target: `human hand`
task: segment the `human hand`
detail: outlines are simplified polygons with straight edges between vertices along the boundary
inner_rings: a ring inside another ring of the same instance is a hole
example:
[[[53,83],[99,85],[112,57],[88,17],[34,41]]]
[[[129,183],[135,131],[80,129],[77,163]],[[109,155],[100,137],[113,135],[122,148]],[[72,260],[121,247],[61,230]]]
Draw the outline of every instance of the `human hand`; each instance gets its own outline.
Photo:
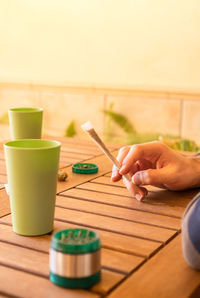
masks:
[[[113,182],[120,180],[122,175],[129,174],[132,179],[132,183],[128,182],[124,179],[123,180],[130,193],[139,200],[144,199],[147,194],[147,189],[142,186],[150,185],[171,190],[182,190],[200,186],[200,158],[198,157],[185,156],[179,152],[173,150],[161,142],[155,141],[155,142],[140,144],[121,148],[118,154],[117,158],[120,164],[122,165],[119,171],[114,165],[111,178]]]

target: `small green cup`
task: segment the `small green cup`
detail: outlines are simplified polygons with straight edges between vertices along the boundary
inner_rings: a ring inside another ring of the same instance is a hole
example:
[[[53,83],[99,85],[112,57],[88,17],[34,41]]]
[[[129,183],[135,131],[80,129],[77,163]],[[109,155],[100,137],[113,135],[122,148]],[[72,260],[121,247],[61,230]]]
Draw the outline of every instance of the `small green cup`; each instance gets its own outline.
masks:
[[[10,128],[11,134],[11,138],[12,140],[23,139],[37,139],[41,138],[42,126],[43,109],[39,108],[13,108],[8,110]]]
[[[29,236],[33,236],[47,234],[53,230],[53,224],[55,205],[56,191],[60,149],[60,143],[56,141],[37,139],[26,139],[7,142],[4,146],[10,198],[11,212],[12,216],[13,230],[18,234]]]

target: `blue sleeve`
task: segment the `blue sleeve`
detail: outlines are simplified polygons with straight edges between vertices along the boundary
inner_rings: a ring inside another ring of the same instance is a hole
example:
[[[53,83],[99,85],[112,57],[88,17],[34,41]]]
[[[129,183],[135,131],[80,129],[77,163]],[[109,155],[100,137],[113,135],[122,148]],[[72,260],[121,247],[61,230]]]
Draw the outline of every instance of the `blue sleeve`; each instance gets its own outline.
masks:
[[[200,192],[189,204],[186,209],[183,216],[182,221],[182,242],[183,254],[185,259],[189,266],[190,266],[195,269],[200,270]]]

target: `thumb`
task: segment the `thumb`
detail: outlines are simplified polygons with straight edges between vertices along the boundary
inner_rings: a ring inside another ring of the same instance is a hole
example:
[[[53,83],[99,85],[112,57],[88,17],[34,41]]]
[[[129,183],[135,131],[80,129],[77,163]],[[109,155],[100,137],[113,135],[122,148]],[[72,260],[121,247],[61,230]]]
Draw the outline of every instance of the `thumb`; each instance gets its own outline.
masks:
[[[164,184],[166,176],[166,172],[164,168],[160,169],[151,169],[140,171],[139,171],[132,176],[132,182],[137,185],[160,185]]]

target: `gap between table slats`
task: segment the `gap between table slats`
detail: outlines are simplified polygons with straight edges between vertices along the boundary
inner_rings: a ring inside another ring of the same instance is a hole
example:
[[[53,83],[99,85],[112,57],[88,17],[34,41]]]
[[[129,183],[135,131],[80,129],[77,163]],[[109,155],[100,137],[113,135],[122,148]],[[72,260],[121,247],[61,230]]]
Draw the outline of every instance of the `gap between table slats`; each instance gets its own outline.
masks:
[[[122,207],[110,205],[105,202],[103,203],[86,200],[85,201],[84,192],[82,192],[81,199],[75,197],[77,196],[69,195],[73,192],[74,194],[79,189],[72,189],[65,192],[58,196],[57,195],[56,205],[59,207],[63,207],[69,209],[91,213],[101,215],[107,216],[113,218],[117,218],[122,219],[133,222],[137,222],[149,225],[165,228],[177,230],[181,229],[180,228],[180,219],[168,216],[166,216],[144,212],[141,210],[129,209]],[[95,194],[93,194],[93,195],[95,199]]]
[[[198,287],[200,283],[200,272],[194,270],[187,265],[184,259],[182,254],[181,241],[181,235],[180,235],[174,239],[134,273],[129,276],[125,281],[115,288],[108,297],[111,298],[116,298],[121,297],[132,298],[133,296],[136,298],[156,297],[165,298],[169,297],[172,298],[182,297],[183,298],[189,297]]]
[[[109,171],[110,171],[111,163],[105,155],[100,155],[100,156],[87,160],[87,162],[93,163],[98,165],[98,172],[94,174],[90,174],[86,175],[74,173],[72,171],[72,167],[70,166],[62,169],[68,174],[68,178],[66,181],[62,182],[58,182],[57,188],[57,192],[59,195],[59,193],[72,188],[85,182],[90,181],[90,180],[98,177],[103,175]]]
[[[100,295],[84,290],[76,290],[76,291],[69,289],[59,287],[50,282],[47,278],[45,278],[12,268],[6,266],[0,265],[0,281],[1,279],[0,288],[0,293],[13,297],[20,297],[43,298],[45,297],[64,298],[68,297],[73,298],[95,298],[100,297]]]
[[[198,190],[190,190],[183,192],[175,192],[164,190],[153,191],[149,193],[148,198],[143,202],[138,202],[133,198],[131,197],[126,188],[95,183],[90,182],[84,183],[76,187],[78,188],[98,192],[104,194],[111,194],[117,197],[122,197],[128,198],[136,202],[131,205],[139,206],[144,210],[149,211],[153,213],[158,213],[169,216],[181,217],[187,205],[190,201],[198,192]],[[116,202],[118,200],[116,197]]]
[[[168,216],[171,218],[175,218],[179,220],[181,216],[177,216],[169,214],[172,209],[173,212],[173,208],[169,206],[165,206],[167,210],[165,210],[162,206],[162,209],[158,206],[155,207],[151,202],[147,203],[139,202],[133,198],[131,197],[127,197],[109,193],[105,193],[100,191],[93,190],[88,187],[85,188],[85,184],[84,183],[75,188],[73,188],[63,192],[59,193],[60,196],[68,196],[74,198],[80,199],[91,202],[99,203],[116,207],[123,207],[124,209],[140,211],[145,212],[152,214],[156,214],[164,216]],[[178,208],[178,212],[181,213],[185,210],[182,208],[176,207],[176,211]]]
[[[35,275],[48,279],[49,273],[49,259],[48,252],[41,252],[34,250],[35,244],[39,245],[40,239],[39,237],[30,237],[32,246],[31,249],[25,247],[19,244],[22,238],[26,238],[28,237],[18,236],[18,241],[16,241],[16,237],[12,237],[10,234],[11,239],[7,242],[0,241],[0,248],[1,252],[0,257],[0,264],[5,266]],[[112,288],[118,282],[125,277],[125,273],[117,272],[118,270],[113,269],[108,270],[106,269],[102,269],[102,281],[90,289],[93,291],[99,293],[104,294]],[[109,262],[111,265],[113,261],[113,266],[117,267],[117,264],[119,264],[121,258],[125,260],[126,258],[126,263],[125,267],[129,268],[130,272],[130,266],[127,259],[129,257],[124,254],[119,253],[113,257],[111,253],[104,249],[103,253],[103,262]],[[138,257],[134,257],[132,268],[136,268],[140,264],[142,259]],[[50,237],[47,236],[46,243],[46,250],[50,243]],[[26,240],[26,247],[28,244],[29,236]],[[8,226],[3,228],[12,228]],[[108,258],[114,258],[110,261]],[[11,241],[15,243],[11,243]],[[1,284],[0,289],[1,291]],[[24,242],[24,240],[21,241]]]
[[[10,213],[10,208],[9,199],[7,195],[6,194],[5,188],[2,188],[0,191],[0,217],[2,217]]]
[[[131,236],[122,235],[117,233],[106,231],[96,228],[95,230],[99,235],[102,242],[103,247],[120,252],[121,252],[147,258],[154,254],[164,245],[160,242],[151,241]],[[81,226],[67,222],[54,220],[54,231],[69,228],[76,228]],[[0,223],[7,225],[12,225],[11,219],[11,215],[7,215],[0,219]],[[44,250],[42,238],[47,236],[42,236],[40,244],[40,249]],[[81,225],[84,229],[89,227],[86,225]]]
[[[112,271],[118,272],[120,273],[127,274],[131,271],[139,266],[144,260],[144,258],[124,253],[115,251],[111,249],[106,248],[102,247],[102,266]],[[39,252],[45,253],[49,252],[50,241],[51,239],[51,235],[47,235],[43,236],[45,238],[39,237],[25,237],[17,235],[12,231],[12,227],[7,225],[0,225],[0,229],[1,233],[0,237],[0,241],[13,244],[18,246],[35,250]],[[41,251],[40,245],[41,240],[43,244]],[[0,255],[0,259],[2,258]],[[3,252],[3,247],[2,250]]]

